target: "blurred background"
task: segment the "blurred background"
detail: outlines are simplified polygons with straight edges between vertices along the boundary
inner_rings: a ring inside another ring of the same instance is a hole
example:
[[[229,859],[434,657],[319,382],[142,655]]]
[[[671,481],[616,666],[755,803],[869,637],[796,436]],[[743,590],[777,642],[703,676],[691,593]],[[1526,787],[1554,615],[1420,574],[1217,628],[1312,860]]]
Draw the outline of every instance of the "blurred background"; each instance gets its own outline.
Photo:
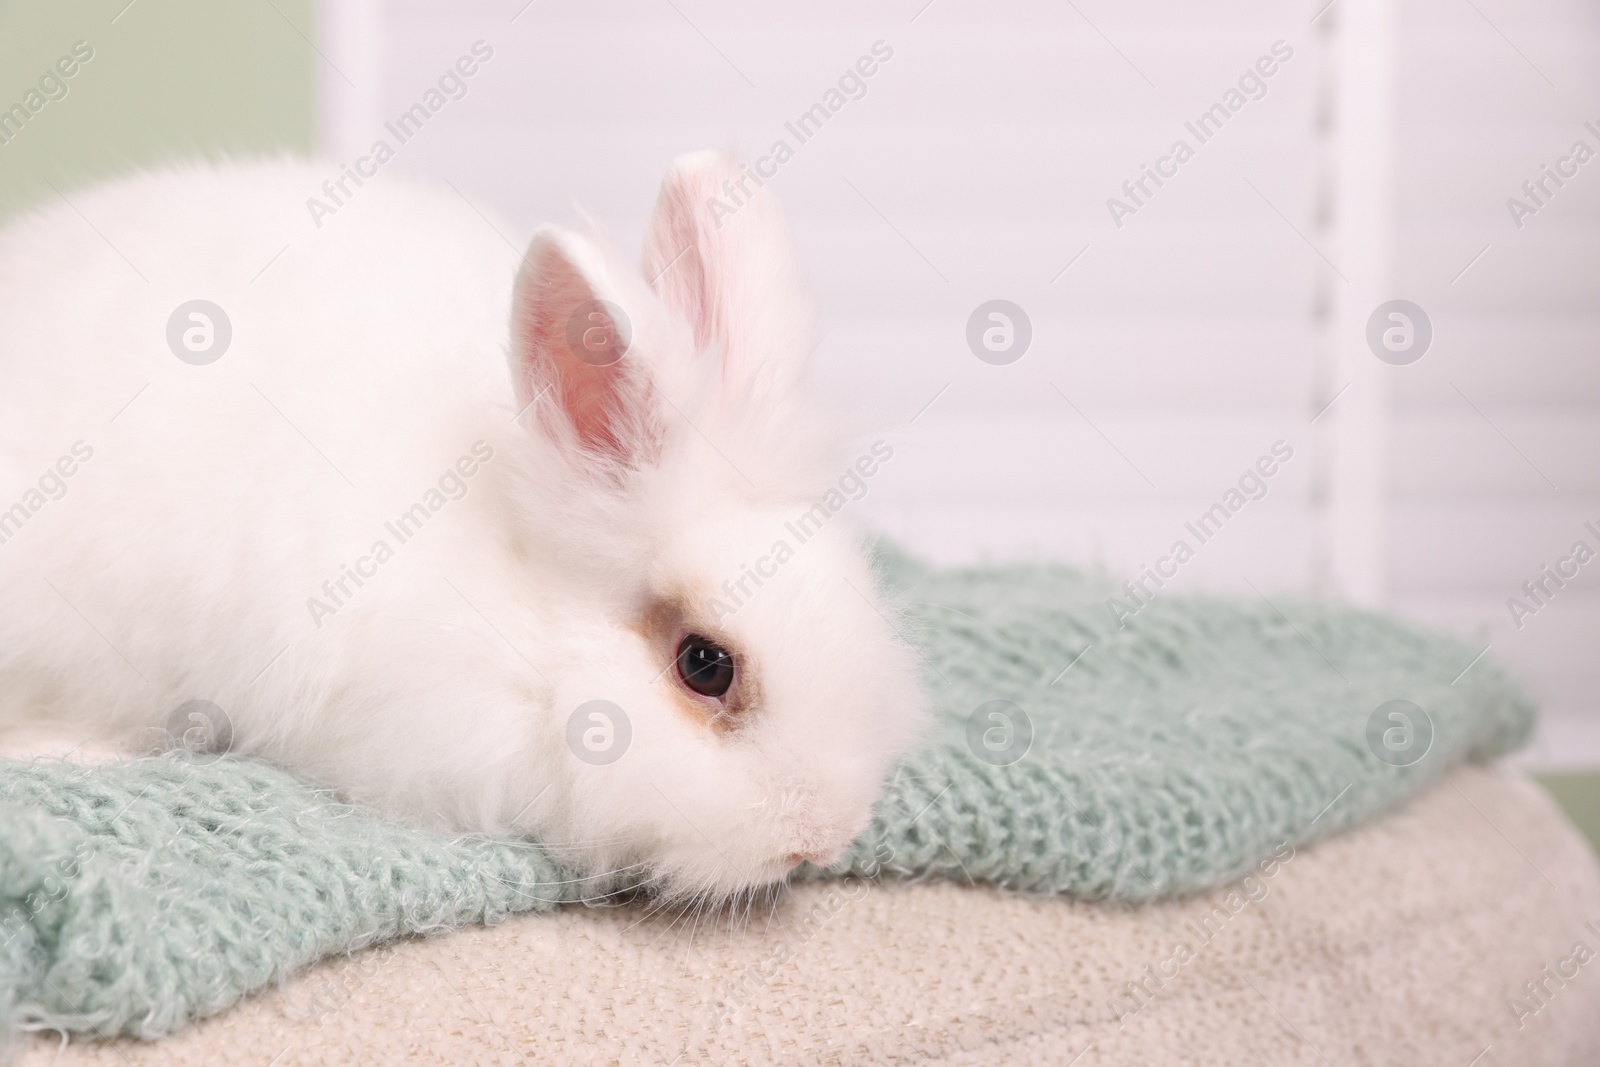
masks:
[[[784,203],[825,320],[813,374],[816,389],[888,433],[896,452],[855,507],[860,517],[925,554],[944,561],[1047,556],[1135,575],[1183,538],[1199,548],[1165,588],[1342,595],[1454,630],[1521,671],[1543,701],[1543,727],[1523,756],[1595,837],[1600,818],[1600,562],[1578,563],[1577,542],[1600,554],[1600,166],[1600,6],[1575,0],[1372,0],[1009,3],[916,0],[863,7],[834,0],[753,8],[723,0],[580,4],[566,0],[52,0],[0,2],[0,107],[29,109],[0,128],[0,217],[106,176],[173,159],[269,152],[326,153],[332,175],[386,141],[395,155],[379,172],[445,179],[523,241],[541,221],[576,223],[580,204],[626,249],[635,249],[664,166],[683,150],[727,146],[760,166]],[[1293,453],[1204,545],[1186,530],[1276,446]],[[35,111],[28,93],[82,41],[93,54]],[[472,77],[440,82],[463,55],[479,59]]]

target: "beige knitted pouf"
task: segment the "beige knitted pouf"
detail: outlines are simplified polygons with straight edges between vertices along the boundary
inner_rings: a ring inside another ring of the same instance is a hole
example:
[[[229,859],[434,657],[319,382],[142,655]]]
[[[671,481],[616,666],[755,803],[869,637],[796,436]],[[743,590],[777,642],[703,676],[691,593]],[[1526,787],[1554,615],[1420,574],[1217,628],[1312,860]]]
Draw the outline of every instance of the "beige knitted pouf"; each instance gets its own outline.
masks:
[[[1345,1065],[1584,1067],[1600,1063],[1600,874],[1590,849],[1538,787],[1510,773],[1466,768],[1400,810],[1371,825],[1290,855],[1240,885],[1198,898],[1139,908],[1094,905],[949,884],[836,883],[801,886],[771,915],[755,914],[738,930],[681,915],[649,915],[641,905],[537,915],[328,960],[286,984],[158,1042],[74,1042],[62,1050],[54,1035],[36,1035],[21,1056],[22,1065],[433,1064],[808,1064]]]

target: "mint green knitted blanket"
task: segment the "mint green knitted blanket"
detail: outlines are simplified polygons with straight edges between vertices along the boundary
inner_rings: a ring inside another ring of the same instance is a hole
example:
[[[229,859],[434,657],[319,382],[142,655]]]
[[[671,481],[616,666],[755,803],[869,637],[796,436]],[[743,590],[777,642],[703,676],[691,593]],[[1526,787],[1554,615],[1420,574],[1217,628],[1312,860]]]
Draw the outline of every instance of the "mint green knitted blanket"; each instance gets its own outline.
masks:
[[[899,767],[870,828],[835,869],[801,876],[940,877],[1127,902],[1202,889],[1236,876],[1281,841],[1305,842],[1370,818],[1412,794],[1458,760],[1489,758],[1516,748],[1532,728],[1532,707],[1520,689],[1475,647],[1380,616],[1326,603],[1158,593],[1131,616],[1107,602],[1136,607],[1107,580],[1055,565],[932,569],[887,549],[879,554],[888,585],[900,594],[906,636],[920,649],[938,723],[927,744]],[[96,767],[0,761],[0,1037],[20,1027],[153,1037],[219,1010],[318,958],[378,942],[578,902],[584,890],[536,844],[418,831],[341,802],[326,791],[258,761],[167,756]]]

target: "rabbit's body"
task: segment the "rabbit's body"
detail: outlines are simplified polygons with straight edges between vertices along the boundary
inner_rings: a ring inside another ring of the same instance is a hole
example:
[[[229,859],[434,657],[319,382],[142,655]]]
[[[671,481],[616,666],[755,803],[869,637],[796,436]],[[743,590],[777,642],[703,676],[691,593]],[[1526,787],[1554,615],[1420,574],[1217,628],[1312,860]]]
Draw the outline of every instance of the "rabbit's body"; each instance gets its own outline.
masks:
[[[130,746],[187,700],[211,700],[232,720],[233,751],[271,759],[338,786],[354,798],[454,828],[537,833],[591,872],[638,863],[675,891],[724,891],[782,876],[794,854],[825,858],[861,827],[887,764],[917,719],[912,670],[875,606],[869,571],[843,523],[824,525],[764,589],[728,617],[722,583],[766,550],[841,464],[790,394],[809,340],[799,293],[738,294],[750,277],[793,280],[776,210],[751,202],[747,229],[778,265],[749,270],[750,256],[698,218],[696,199],[664,192],[649,242],[691,237],[693,278],[649,286],[584,237],[549,231],[524,256],[458,194],[382,177],[314,226],[305,208],[329,172],[305,163],[273,163],[170,171],[72,195],[0,235],[0,726],[54,722]],[[573,360],[558,344],[574,299],[593,296],[625,307],[634,332],[624,360],[604,367]],[[679,682],[675,643],[693,631],[738,651],[741,689],[709,703]],[[232,325],[230,347],[207,366],[180,361],[166,340],[173,310],[197,297],[219,305]],[[567,740],[572,713],[595,698],[621,706],[631,738],[615,763],[581,759]],[[729,163],[706,155],[678,166],[680,185],[720,179]],[[747,314],[767,305],[754,344],[710,308]],[[761,356],[738,374],[738,348]]]

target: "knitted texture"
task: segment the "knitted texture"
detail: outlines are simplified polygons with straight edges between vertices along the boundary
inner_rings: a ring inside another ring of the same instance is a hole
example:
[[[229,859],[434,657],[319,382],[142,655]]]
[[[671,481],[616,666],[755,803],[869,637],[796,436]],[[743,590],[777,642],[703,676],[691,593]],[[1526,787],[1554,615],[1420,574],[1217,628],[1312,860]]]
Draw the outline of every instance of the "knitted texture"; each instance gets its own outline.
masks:
[[[1303,843],[1369,819],[1420,789],[1461,759],[1484,760],[1520,748],[1532,730],[1535,709],[1525,690],[1489,659],[1461,641],[1346,605],[1258,595],[1246,599],[1158,592],[1141,606],[1107,578],[1056,565],[932,569],[885,545],[878,559],[890,587],[900,591],[907,635],[921,648],[936,720],[932,741],[898,770],[870,827],[830,873],[933,875],[1099,899],[1144,900],[1214,886],[1238,875],[1279,842]],[[1378,759],[1367,734],[1379,706],[1398,698],[1422,708],[1417,732],[1431,724],[1432,743],[1415,762],[1399,767]],[[974,713],[996,698],[1015,703],[1032,723],[1033,738],[1024,756],[1005,767],[975,757],[991,719]]]
[[[418,830],[337,801],[330,793],[260,761],[223,759],[210,763],[165,756],[92,767],[49,761],[0,763],[0,1036],[21,1024],[99,1035],[157,1036],[211,1013],[323,956],[398,937],[502,920],[514,912],[546,909],[581,898],[581,889],[537,845]]]
[[[942,876],[1094,898],[1140,900],[1213,886],[1236,876],[1282,841],[1299,843],[1366,819],[1406,797],[1462,758],[1484,759],[1513,749],[1532,727],[1532,705],[1500,670],[1462,643],[1343,606],[1160,594],[1120,626],[1105,602],[1117,593],[1107,581],[1057,566],[932,569],[884,548],[879,559],[888,584],[902,595],[900,624],[922,652],[937,723],[927,743],[898,769],[871,826],[836,868],[801,875]],[[534,843],[448,836],[387,820],[264,763],[226,758],[211,762],[171,756],[98,766],[0,760],[0,1035],[18,1026],[153,1037],[218,1010],[320,957],[408,934],[424,934],[584,899],[603,888],[571,877]],[[1395,697],[1415,701],[1433,724],[1428,754],[1406,768],[1379,761],[1366,740],[1372,711]],[[992,700],[1014,702],[1004,721],[988,717]]]

